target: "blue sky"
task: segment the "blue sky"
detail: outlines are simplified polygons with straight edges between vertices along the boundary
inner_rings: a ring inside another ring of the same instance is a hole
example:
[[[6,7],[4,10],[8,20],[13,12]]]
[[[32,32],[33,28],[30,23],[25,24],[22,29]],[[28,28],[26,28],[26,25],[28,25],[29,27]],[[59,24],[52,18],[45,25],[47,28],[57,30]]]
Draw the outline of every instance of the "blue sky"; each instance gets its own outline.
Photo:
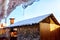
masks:
[[[22,5],[17,6],[15,10],[12,12],[11,13],[8,17],[7,20],[7,25],[10,25],[9,20],[9,18],[13,18],[11,17],[15,18],[15,22],[16,22],[27,19],[32,18],[38,16],[40,16],[46,14],[53,13],[59,22],[60,22],[60,14],[59,16],[60,12],[60,0],[40,0],[39,2],[35,2],[31,5],[27,7],[24,11],[24,15],[23,12],[23,10]],[[4,19],[3,19],[1,23],[4,23]]]

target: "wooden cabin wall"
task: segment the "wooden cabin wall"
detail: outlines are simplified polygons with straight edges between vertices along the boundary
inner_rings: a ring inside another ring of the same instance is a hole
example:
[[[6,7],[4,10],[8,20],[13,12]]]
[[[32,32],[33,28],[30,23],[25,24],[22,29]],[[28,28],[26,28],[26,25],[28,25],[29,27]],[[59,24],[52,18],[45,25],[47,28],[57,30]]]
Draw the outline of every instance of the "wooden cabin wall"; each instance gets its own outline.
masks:
[[[53,40],[60,40],[60,33],[59,35],[60,31],[60,26],[55,23],[52,19],[51,17],[50,20],[50,39]]]
[[[50,33],[51,40],[60,40],[60,28],[59,28],[55,29],[55,30],[50,32],[51,34]]]
[[[40,36],[41,40],[50,40],[50,24],[48,23],[40,23]]]
[[[50,17],[47,18],[43,20],[43,21],[39,23],[40,25],[40,36],[41,40],[60,40],[60,33],[59,35],[60,31],[59,33],[60,29],[60,26],[56,24],[54,20]]]
[[[47,18],[46,18],[39,23],[40,29],[40,36],[41,40],[50,40],[50,20],[48,16]]]
[[[35,24],[36,25],[28,25],[20,27],[18,27],[18,38],[16,39],[21,40],[40,40],[39,27],[38,29],[39,26]]]

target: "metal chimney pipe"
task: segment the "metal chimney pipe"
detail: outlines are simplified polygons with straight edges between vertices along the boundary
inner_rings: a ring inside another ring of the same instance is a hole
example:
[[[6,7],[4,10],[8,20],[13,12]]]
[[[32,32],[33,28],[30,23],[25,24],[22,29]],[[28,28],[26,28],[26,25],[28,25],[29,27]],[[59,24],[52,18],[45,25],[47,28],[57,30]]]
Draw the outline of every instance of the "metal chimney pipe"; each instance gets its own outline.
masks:
[[[10,24],[14,24],[14,19],[16,18],[10,18]]]

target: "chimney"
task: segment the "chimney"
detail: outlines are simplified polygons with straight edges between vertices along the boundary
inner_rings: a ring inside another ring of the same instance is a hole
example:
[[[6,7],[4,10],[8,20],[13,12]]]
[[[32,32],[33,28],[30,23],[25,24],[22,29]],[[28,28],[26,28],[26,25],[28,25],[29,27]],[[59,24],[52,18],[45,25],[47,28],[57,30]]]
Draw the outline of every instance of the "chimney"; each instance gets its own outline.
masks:
[[[14,19],[16,18],[10,18],[10,24],[14,24]]]

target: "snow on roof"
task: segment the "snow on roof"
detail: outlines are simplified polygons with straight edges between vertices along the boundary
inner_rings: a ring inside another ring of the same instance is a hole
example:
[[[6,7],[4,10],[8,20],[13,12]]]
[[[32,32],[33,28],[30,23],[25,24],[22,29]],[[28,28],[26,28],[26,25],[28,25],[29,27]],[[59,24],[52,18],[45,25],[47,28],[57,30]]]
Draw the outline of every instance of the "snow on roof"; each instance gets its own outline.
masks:
[[[17,22],[7,27],[9,27],[20,26],[25,25],[29,25],[27,24],[31,25],[37,23],[38,23],[47,17],[51,15],[52,14],[47,14],[45,15],[36,17],[24,20]]]

